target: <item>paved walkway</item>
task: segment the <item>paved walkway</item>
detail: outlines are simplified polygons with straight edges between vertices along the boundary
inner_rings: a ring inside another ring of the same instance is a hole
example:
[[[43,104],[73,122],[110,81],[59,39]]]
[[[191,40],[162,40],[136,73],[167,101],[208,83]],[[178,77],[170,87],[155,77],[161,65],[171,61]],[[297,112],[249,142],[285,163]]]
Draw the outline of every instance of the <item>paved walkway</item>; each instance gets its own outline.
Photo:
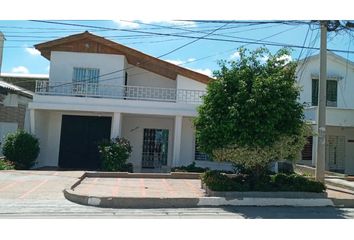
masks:
[[[347,189],[354,192],[354,181],[350,181],[342,179],[336,178],[326,178],[325,182],[326,182],[327,185],[330,185]]]
[[[155,178],[92,178],[90,177],[85,179],[73,190],[78,194],[101,197],[138,197],[145,198],[143,197],[166,198],[189,198],[204,197],[205,193],[203,189],[201,189],[201,180],[197,179],[181,179]]]

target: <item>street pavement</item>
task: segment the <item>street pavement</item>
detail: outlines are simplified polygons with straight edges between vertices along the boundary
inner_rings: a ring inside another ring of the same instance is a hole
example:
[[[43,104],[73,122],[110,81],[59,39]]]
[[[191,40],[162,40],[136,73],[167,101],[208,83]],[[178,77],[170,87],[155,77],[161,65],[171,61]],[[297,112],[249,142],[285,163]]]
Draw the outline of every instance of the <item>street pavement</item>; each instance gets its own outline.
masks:
[[[0,218],[212,218],[234,218],[238,219],[251,218],[280,219],[286,218],[293,219],[329,219],[354,218],[354,208],[314,207],[228,207],[206,208],[186,208],[154,209],[119,209],[101,208],[76,204],[65,199],[62,192],[63,188],[68,188],[84,173],[79,171],[0,171]],[[203,194],[195,189],[199,183],[194,180],[189,184],[184,181],[182,183],[188,191],[197,194]],[[161,184],[165,185],[165,190],[173,194],[180,194],[180,192],[173,192],[175,182],[171,181],[163,181]],[[122,189],[120,184],[117,184],[118,188],[110,188],[114,193],[119,194]],[[106,184],[108,182],[97,180],[95,184]],[[145,194],[140,189],[136,194]],[[82,190],[87,191],[89,184]],[[147,189],[146,194],[150,194]],[[153,190],[151,193],[155,194]]]

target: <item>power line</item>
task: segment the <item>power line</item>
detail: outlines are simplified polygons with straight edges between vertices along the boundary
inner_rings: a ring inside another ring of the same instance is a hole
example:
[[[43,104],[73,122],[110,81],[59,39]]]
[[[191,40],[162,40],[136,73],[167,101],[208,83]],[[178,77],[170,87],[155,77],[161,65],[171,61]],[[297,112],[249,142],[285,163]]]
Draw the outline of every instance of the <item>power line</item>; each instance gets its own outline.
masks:
[[[182,45],[167,52],[155,58],[157,58],[158,59],[162,57],[166,56],[181,49],[198,41],[205,38],[206,37],[221,29],[225,26],[229,24],[227,23],[225,24],[202,36],[197,39],[194,40]],[[111,75],[120,72],[125,71],[129,69],[136,67],[134,66],[130,67],[129,67],[121,69],[104,74],[101,75],[96,78],[102,78],[100,77]],[[86,79],[76,82],[75,83],[82,82],[86,82],[93,78],[89,78],[87,79]],[[63,84],[55,86],[55,87],[59,87],[65,85],[72,84],[74,83],[66,83],[64,84]],[[152,60],[148,60],[139,64],[144,64]],[[108,80],[107,79],[105,80],[101,80],[100,82],[104,81]]]
[[[303,46],[299,45],[282,43],[276,42],[263,42],[255,41],[254,39],[247,41],[236,40],[215,38],[206,37],[202,39],[205,40],[209,40],[227,42],[237,43],[254,44],[258,45],[261,44],[271,46],[285,47],[292,48],[303,48]],[[187,36],[175,34],[169,34],[153,32],[142,31],[136,30],[121,29],[117,29],[115,30],[121,31],[134,32],[147,33],[159,35],[174,36],[186,38],[192,38],[197,39],[200,37],[191,36]],[[116,28],[111,28],[95,26],[85,25],[80,24],[64,23],[48,21],[36,20],[31,20],[33,21],[47,23],[52,24],[67,25],[72,26],[91,27],[107,29],[114,29]],[[334,52],[339,52],[344,53],[348,52],[346,50],[336,49],[327,49]],[[317,47],[307,47],[307,49],[318,50],[320,49]],[[350,51],[350,53],[354,53],[354,51]]]
[[[184,65],[186,64],[193,63],[197,61],[203,60],[211,57],[220,55],[224,53],[234,51],[240,48],[240,47],[244,47],[248,45],[246,44],[243,45],[237,48],[233,48],[216,54],[205,56],[191,61],[183,62],[179,64],[175,64],[178,66]],[[271,35],[264,38],[258,40],[264,40],[281,34],[285,32],[291,31],[291,30],[295,28],[290,28]],[[99,80],[101,81],[107,81],[115,79],[119,79],[123,78],[122,76],[118,76],[116,77],[112,77],[104,79]],[[145,73],[137,73],[135,74],[129,75],[130,77],[140,75]],[[27,81],[35,81],[34,79],[30,79]],[[26,82],[22,80],[18,82]],[[181,40],[180,38],[179,40]]]

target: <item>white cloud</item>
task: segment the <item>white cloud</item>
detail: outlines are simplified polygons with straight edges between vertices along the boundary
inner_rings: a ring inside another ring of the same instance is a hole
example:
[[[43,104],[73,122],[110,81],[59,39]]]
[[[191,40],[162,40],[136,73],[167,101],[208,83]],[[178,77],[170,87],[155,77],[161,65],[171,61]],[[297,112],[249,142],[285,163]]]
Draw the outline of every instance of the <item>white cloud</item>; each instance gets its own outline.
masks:
[[[12,68],[11,72],[14,73],[28,74],[29,72],[28,68],[27,68],[23,66],[20,66]]]
[[[286,64],[292,61],[292,57],[289,55],[284,55],[280,57],[276,60],[284,60],[285,65]]]
[[[195,58],[189,58],[185,61],[178,59],[168,59],[164,61],[166,61],[176,65],[180,65],[184,63],[192,62],[196,60]]]
[[[161,25],[161,24],[179,27],[187,27],[185,28],[191,27],[195,27],[197,26],[196,22],[190,21],[182,21],[164,20],[141,20],[142,23],[151,24],[157,24]]]
[[[192,70],[208,76],[211,77],[212,77],[212,70],[207,68],[205,69],[195,69],[189,68]]]
[[[239,59],[240,58],[240,54],[239,51],[234,52],[232,55],[231,54],[229,58],[233,60]]]
[[[27,47],[26,46],[25,51],[32,55],[40,55],[40,51],[38,51],[38,50],[34,48]]]
[[[183,63],[185,61],[179,60],[171,60],[167,59],[169,60],[164,60],[166,61],[176,65],[179,65]]]
[[[122,28],[126,28],[135,29],[140,27],[140,24],[136,22],[130,21],[126,20],[128,21],[120,20],[113,20],[118,26]]]

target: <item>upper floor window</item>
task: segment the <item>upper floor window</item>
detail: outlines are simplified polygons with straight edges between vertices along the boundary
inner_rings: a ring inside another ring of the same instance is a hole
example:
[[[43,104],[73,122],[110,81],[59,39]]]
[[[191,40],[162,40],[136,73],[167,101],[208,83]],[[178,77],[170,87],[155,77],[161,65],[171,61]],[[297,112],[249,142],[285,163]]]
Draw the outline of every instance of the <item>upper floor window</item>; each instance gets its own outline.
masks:
[[[93,68],[80,68],[74,67],[73,76],[73,82],[76,83],[88,83],[97,84],[99,79],[99,69]]]
[[[326,106],[335,107],[337,107],[337,81],[335,80],[327,80],[326,93],[327,103],[326,101]],[[319,83],[319,79],[312,79],[312,106],[318,106],[318,93]]]
[[[95,95],[99,94],[98,84],[99,78],[99,69],[93,68],[80,68],[74,67],[73,76],[73,92],[76,94]]]

